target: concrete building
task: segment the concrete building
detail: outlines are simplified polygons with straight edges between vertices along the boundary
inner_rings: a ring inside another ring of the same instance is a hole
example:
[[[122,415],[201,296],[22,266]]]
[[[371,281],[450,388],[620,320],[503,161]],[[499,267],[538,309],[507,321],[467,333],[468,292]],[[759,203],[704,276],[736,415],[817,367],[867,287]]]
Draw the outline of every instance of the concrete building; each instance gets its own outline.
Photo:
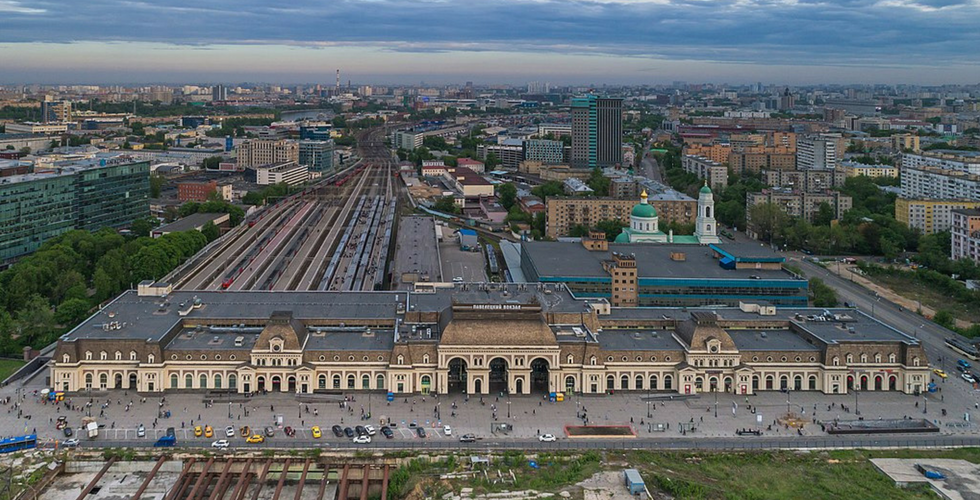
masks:
[[[845,140],[838,134],[822,134],[816,135],[799,136],[797,140],[797,168],[801,170],[835,170],[846,149]]]
[[[594,95],[587,95],[582,97],[573,98],[571,102],[572,126],[572,144],[570,162],[573,167],[583,168],[610,167],[622,164],[622,98],[605,98]]]
[[[841,219],[844,213],[852,208],[852,198],[837,191],[815,192],[804,192],[778,188],[755,193],[747,193],[746,212],[747,223],[751,221],[751,206],[767,203],[771,203],[779,207],[791,217],[803,218],[809,222],[812,222],[822,203],[827,203],[834,209],[835,219]]]
[[[687,155],[682,158],[682,168],[686,171],[706,180],[712,189],[722,189],[727,187],[728,177],[728,169],[725,165],[700,156]]]
[[[696,144],[686,145],[683,150],[683,156],[691,155],[706,158],[718,164],[727,165],[733,150],[733,144],[721,143],[723,144],[709,144],[711,145]]]
[[[523,154],[524,160],[531,161],[536,161],[546,165],[562,164],[566,163],[565,156],[565,147],[563,141],[558,141],[539,139],[523,140]]]
[[[762,176],[764,181],[770,186],[810,192],[822,192],[832,188],[843,186],[846,178],[845,172],[840,169],[835,170],[781,170],[763,171]]]
[[[480,161],[468,158],[457,158],[457,166],[466,168],[476,173],[481,174],[485,174],[485,164]]]
[[[522,145],[500,144],[481,144],[477,146],[477,151],[479,158],[485,161],[490,154],[495,155],[500,162],[500,167],[514,170],[518,169],[520,164],[524,159],[524,149]]]
[[[5,124],[5,134],[63,134],[68,132],[68,124],[64,123],[46,123],[25,122],[21,123],[9,123]]]
[[[626,199],[609,198],[549,197],[546,203],[546,233],[548,237],[555,238],[568,235],[571,229],[576,226],[585,226],[593,229],[601,220],[617,220],[626,224],[630,224],[630,215],[636,203],[636,198]],[[677,196],[668,194],[663,196],[648,196],[648,203],[657,213],[661,223],[672,222],[687,224],[695,223],[697,208],[697,201],[686,196]]]
[[[905,169],[912,168],[933,167],[951,171],[965,172],[975,175],[980,175],[980,152],[952,150],[935,150],[919,153],[907,153],[902,155],[902,162],[903,176]]]
[[[909,199],[898,197],[895,203],[895,219],[911,228],[917,229],[924,234],[931,234],[951,229],[954,209],[980,209],[980,201],[962,200]]]
[[[266,165],[290,162],[299,163],[299,146],[297,142],[285,139],[250,139],[237,146],[237,161],[240,168],[253,168]]]
[[[453,188],[465,198],[474,198],[494,196],[494,188],[492,184],[480,175],[464,167],[458,167],[444,174]]]
[[[69,101],[58,101],[52,100],[51,96],[45,96],[45,100],[40,103],[41,119],[43,123],[64,123],[72,121],[72,103]]]
[[[980,174],[973,174],[960,170],[954,170],[933,166],[924,166],[920,167],[903,167],[901,173],[901,197],[908,199],[964,200],[980,201]]]
[[[895,178],[899,176],[899,168],[891,165],[870,165],[848,161],[842,161],[840,169],[844,172],[847,177],[865,176],[874,178],[881,177],[888,177]]]
[[[213,180],[204,182],[181,182],[177,184],[178,194],[178,201],[182,203],[189,201],[193,201],[202,202],[207,201],[210,195],[217,192],[217,182]]]
[[[742,151],[733,151],[729,157],[728,163],[732,172],[740,175],[746,173],[757,173],[761,171],[784,170],[795,170],[797,161],[796,148],[776,147],[763,146],[746,148]]]
[[[120,160],[108,160],[104,166],[96,162],[56,169],[45,173],[35,173],[0,178],[0,262],[34,252],[45,241],[73,229],[96,230],[106,227],[120,227],[128,225],[135,219],[149,215],[149,162],[132,162]]]
[[[970,259],[980,265],[980,210],[974,209],[954,209],[952,213],[951,228],[951,260]]]
[[[299,164],[295,162],[286,162],[282,163],[259,166],[245,171],[253,170],[255,173],[255,182],[259,185],[270,185],[284,183],[294,186],[301,184],[309,180],[310,176],[308,167]]]
[[[896,134],[891,136],[891,141],[892,149],[896,151],[904,151],[909,150],[915,153],[921,152],[920,143],[920,139],[918,135],[912,134]]]
[[[542,138],[550,134],[557,139],[563,136],[572,136],[572,124],[542,123],[538,125],[538,131],[537,135]]]
[[[195,213],[182,218],[170,223],[154,228],[151,232],[152,238],[157,238],[170,233],[194,230],[201,231],[204,226],[209,222],[219,227],[226,226],[230,223],[230,215],[226,213]]]
[[[298,159],[298,163],[308,167],[311,172],[328,172],[334,168],[334,142],[331,140],[326,141],[312,140],[299,140]]]
[[[742,395],[781,390],[845,394],[854,389],[918,394],[925,391],[931,373],[920,341],[852,309],[773,308],[757,301],[715,309],[611,307],[607,300],[578,297],[560,283],[420,285],[421,291],[318,293],[291,291],[278,293],[205,291],[173,292],[168,285],[147,282],[117,298],[58,340],[51,362],[50,386],[72,396],[115,388],[145,393],[217,392],[239,394],[268,391],[292,394],[369,393],[468,395],[569,393],[600,394],[609,391],[653,391],[678,394],[721,392]],[[726,254],[694,265],[668,259],[669,249],[635,257],[640,290],[659,286],[646,283],[650,266],[689,269],[672,277],[718,289],[717,280],[700,273],[700,264],[732,283],[732,297],[743,292],[787,290],[773,285],[794,285],[805,301],[806,280],[793,280],[779,271],[726,270],[719,266]],[[615,261],[609,253],[582,250],[556,272],[570,270],[604,280],[607,291],[611,277],[602,264]],[[537,248],[526,243],[523,255],[560,255],[553,242]],[[751,280],[748,273],[764,273],[767,278]]]
[[[563,183],[563,188],[566,194],[571,195],[590,195],[595,191],[580,179],[572,177],[564,180]]]

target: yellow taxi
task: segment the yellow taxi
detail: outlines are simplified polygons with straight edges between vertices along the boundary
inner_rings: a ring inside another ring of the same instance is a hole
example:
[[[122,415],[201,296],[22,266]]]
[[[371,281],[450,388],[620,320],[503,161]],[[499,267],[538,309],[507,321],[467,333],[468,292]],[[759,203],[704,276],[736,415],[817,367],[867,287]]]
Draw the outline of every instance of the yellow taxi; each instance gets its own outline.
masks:
[[[934,374],[944,379],[946,379],[948,376],[944,370],[938,368],[933,370]]]
[[[213,429],[210,425],[206,425],[204,429],[204,437],[208,438],[212,438],[213,436]]]
[[[203,430],[201,426],[195,426],[194,431],[194,436],[197,437],[201,437],[203,434]]]
[[[317,426],[313,426],[311,429],[312,437],[316,439],[317,439],[321,438],[322,434],[320,428]]]
[[[262,435],[258,434],[254,434],[247,438],[246,442],[249,443],[263,443],[265,438]]]

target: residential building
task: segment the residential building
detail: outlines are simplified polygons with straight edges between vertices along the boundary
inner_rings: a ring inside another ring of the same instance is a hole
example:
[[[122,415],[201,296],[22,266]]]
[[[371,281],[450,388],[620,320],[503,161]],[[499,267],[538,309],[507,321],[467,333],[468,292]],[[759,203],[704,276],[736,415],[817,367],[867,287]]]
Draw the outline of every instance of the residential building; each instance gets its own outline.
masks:
[[[240,168],[254,168],[266,165],[287,163],[288,162],[299,163],[299,144],[294,141],[283,139],[250,139],[237,146],[237,161]]]
[[[924,166],[922,167],[903,167],[901,173],[901,183],[902,197],[909,199],[967,200],[980,201],[980,174],[973,174],[958,170],[953,170],[932,166]]]
[[[847,177],[865,176],[874,178],[883,177],[895,178],[899,176],[899,168],[891,165],[870,165],[848,161],[842,161],[841,168]]]
[[[410,151],[421,146],[424,138],[422,134],[411,131],[395,131],[392,135],[392,147],[396,149],[402,149]]]
[[[797,138],[797,168],[801,170],[835,170],[846,149],[846,141],[838,134],[803,135]]]
[[[212,87],[212,101],[228,101],[228,90],[226,86],[218,84]]]
[[[980,175],[980,152],[952,150],[933,150],[920,153],[907,153],[902,155],[902,162],[903,176],[905,168],[934,167],[952,171],[965,172],[976,175]]]
[[[728,164],[730,155],[732,154],[733,148],[732,144],[711,144],[709,145],[695,144],[684,146],[683,153],[684,156],[690,155],[706,158],[718,164],[724,165]]]
[[[714,306],[718,299],[738,305],[726,307],[612,307],[608,299],[573,292],[563,283],[496,284],[491,287],[463,284],[435,287],[418,284],[419,291],[377,292],[334,293],[229,291],[172,291],[168,285],[146,282],[126,292],[59,339],[51,356],[50,387],[71,393],[122,389],[143,394],[225,392],[242,395],[268,391],[286,394],[332,392],[352,394],[393,393],[400,397],[430,395],[487,397],[501,393],[544,397],[553,392],[598,395],[613,391],[660,392],[688,395],[715,392],[743,395],[779,391],[807,391],[834,394],[886,392],[924,394],[932,372],[920,340],[853,309],[806,308],[806,283],[778,270],[725,269],[726,264],[767,267],[776,265],[754,245],[746,252],[721,246],[689,253],[689,261],[671,260],[669,246],[642,245],[656,250],[647,254],[631,244],[623,250],[637,252],[630,270],[630,257],[605,251],[570,250],[568,260],[547,261],[566,254],[562,243],[525,242],[522,255],[558,277],[584,277],[608,297],[614,275],[637,284],[640,304],[668,289],[690,290]],[[778,309],[755,299],[737,300],[752,293],[799,306]],[[665,280],[662,268],[676,269]]]
[[[565,197],[549,197],[546,202],[546,232],[548,237],[555,238],[568,235],[574,226],[584,226],[593,228],[602,220],[617,220],[629,225],[631,212],[636,203],[636,198],[620,199],[604,197],[600,198]],[[654,208],[661,222],[674,222],[686,224],[694,224],[697,214],[697,201],[692,198],[674,193],[658,197],[654,195],[648,197],[648,204]]]
[[[45,96],[45,100],[40,103],[41,119],[43,123],[64,123],[72,121],[72,103],[69,101],[57,101],[51,100],[51,96]]]
[[[67,133],[68,127],[68,123],[48,123],[25,122],[21,123],[9,123],[5,124],[5,134],[62,134]]]
[[[488,155],[493,154],[500,162],[500,167],[514,170],[518,169],[520,164],[523,160],[524,150],[522,145],[498,144],[480,144],[477,148],[478,155],[482,160],[486,161]]]
[[[838,169],[836,170],[775,170],[762,172],[763,180],[770,186],[810,192],[822,192],[828,189],[843,186],[846,178],[844,170]]]
[[[729,157],[728,164],[733,173],[741,175],[745,173],[758,173],[762,171],[783,170],[795,170],[797,160],[795,147],[789,148],[781,146],[776,147],[760,146],[745,148],[741,151],[733,151]]]
[[[210,195],[217,192],[217,182],[213,180],[204,182],[181,182],[177,184],[178,194],[178,201],[182,203],[189,201],[193,201],[202,202],[207,201]]]
[[[682,158],[682,166],[685,171],[696,175],[700,178],[706,180],[712,189],[722,189],[727,186],[728,178],[728,168],[724,165],[700,156],[687,155]]]
[[[951,220],[951,260],[970,259],[980,265],[980,210],[974,209],[953,209]]]
[[[571,102],[572,126],[572,146],[570,160],[571,166],[581,168],[610,167],[622,164],[622,99],[599,97],[595,95],[587,95],[582,97],[573,98]]]
[[[920,199],[907,199],[903,197],[898,197],[895,203],[895,219],[913,229],[917,229],[924,234],[932,234],[951,229],[953,216],[952,211],[959,209],[980,209],[980,201],[966,200]]]
[[[43,242],[73,229],[97,230],[103,227],[119,227],[128,225],[135,219],[149,215],[149,163],[109,159],[104,166],[96,163],[54,169],[48,172],[12,176],[0,178],[0,238],[0,262],[28,254],[38,249]]]
[[[457,167],[464,167],[470,170],[479,174],[485,173],[485,164],[480,161],[468,158],[457,158]]]
[[[564,154],[565,148],[563,141],[557,141],[541,139],[531,139],[523,141],[523,155],[525,160],[530,161],[536,161],[546,165],[562,164],[566,163]]]
[[[445,174],[456,191],[460,193],[465,198],[475,198],[494,195],[494,188],[492,184],[480,175],[465,167],[458,167],[453,170]]]
[[[571,195],[590,195],[595,191],[583,181],[576,178],[568,178],[563,181],[563,187],[566,194]]]
[[[563,136],[572,136],[572,124],[542,123],[538,125],[538,136],[542,138],[550,134],[557,139]]]
[[[260,185],[270,185],[284,183],[293,186],[301,184],[310,179],[310,173],[308,167],[299,164],[295,162],[286,162],[275,164],[263,165],[246,170],[246,177],[251,177],[249,170],[254,171],[255,182]]]
[[[334,142],[331,140],[299,140],[298,160],[298,164],[307,166],[311,172],[326,172],[334,169]]]
[[[904,151],[909,150],[915,153],[921,152],[920,143],[920,136],[913,134],[896,134],[891,136],[891,142],[892,148],[896,151]]]
[[[806,192],[779,188],[775,188],[756,193],[747,193],[746,214],[747,221],[751,222],[751,208],[756,205],[767,203],[774,204],[792,217],[802,218],[811,223],[821,204],[826,203],[833,207],[835,219],[841,219],[844,213],[852,208],[852,198],[837,191],[815,192]]]

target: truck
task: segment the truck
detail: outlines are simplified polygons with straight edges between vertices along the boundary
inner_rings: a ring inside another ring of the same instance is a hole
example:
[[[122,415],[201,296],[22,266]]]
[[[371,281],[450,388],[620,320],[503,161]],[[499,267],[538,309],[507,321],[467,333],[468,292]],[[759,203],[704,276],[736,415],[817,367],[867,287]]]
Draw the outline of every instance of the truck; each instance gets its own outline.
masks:
[[[165,435],[157,440],[154,444],[154,447],[172,447],[176,445],[176,437],[172,435]]]
[[[84,417],[82,420],[82,425],[89,439],[95,439],[98,435],[98,424],[93,418],[89,417]]]

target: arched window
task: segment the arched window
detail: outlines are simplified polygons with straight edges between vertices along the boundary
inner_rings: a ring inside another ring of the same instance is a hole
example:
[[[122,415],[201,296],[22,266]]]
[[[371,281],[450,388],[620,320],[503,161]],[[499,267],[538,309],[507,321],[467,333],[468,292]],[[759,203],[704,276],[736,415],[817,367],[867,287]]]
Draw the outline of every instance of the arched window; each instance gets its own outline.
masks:
[[[809,390],[817,390],[817,377],[814,375],[810,375],[808,380],[809,384]]]
[[[213,387],[216,389],[221,389],[222,387],[222,377],[219,373],[214,375],[213,383]]]
[[[326,375],[322,374],[318,376],[318,389],[326,389],[327,387],[327,380]]]
[[[70,355],[66,354],[64,354],[63,357],[63,363],[69,363],[70,361]]]
[[[85,385],[86,389],[90,389],[92,388],[93,378],[91,373],[86,373],[85,376]]]
[[[422,363],[424,364],[428,364],[429,362],[429,356],[430,355],[427,354],[423,355]]]
[[[896,361],[896,356],[894,353],[890,353],[888,358],[888,362],[891,363],[895,363]]]
[[[186,374],[185,377],[185,388],[189,388],[187,389],[193,388],[193,378],[192,374]]]
[[[376,389],[381,390],[385,389],[385,376],[382,374],[378,374],[376,377]]]
[[[362,377],[362,389],[369,390],[370,388],[370,376],[366,374],[365,373]]]
[[[355,375],[351,374],[347,376],[347,389],[354,389],[355,387]]]
[[[875,353],[874,358],[874,362],[877,363],[881,363],[881,360],[882,358],[880,353]]]
[[[108,386],[108,382],[107,384],[108,379],[107,374],[103,373],[99,375],[100,385],[100,389],[106,389]]]
[[[861,354],[860,359],[862,364],[863,363],[867,363],[868,359],[868,356],[865,354]]]
[[[207,388],[208,384],[208,382],[207,384],[208,378],[206,374],[201,374],[199,377],[200,388]]]
[[[614,390],[615,389],[614,385],[615,381],[615,379],[613,375],[608,375],[606,379],[606,389],[610,391]]]
[[[427,386],[431,385],[431,379],[429,375],[423,375],[420,380],[421,385],[423,386]]]
[[[341,387],[341,377],[339,374],[335,374],[332,379],[333,383],[333,385],[332,383],[334,389],[340,389]]]
[[[832,360],[832,365],[835,366],[839,366],[839,357],[835,356]]]
[[[130,354],[130,360],[133,361],[137,361],[137,355],[136,351],[131,351]]]
[[[108,359],[107,358],[108,355],[106,351],[101,351],[100,354],[100,360],[104,361]]]
[[[649,389],[652,390],[656,390],[659,388],[658,385],[658,379],[656,375],[651,375],[649,378]]]
[[[567,357],[567,363],[569,364],[573,364],[574,360],[574,356],[570,354]]]
[[[914,357],[912,361],[913,361],[913,366],[918,367],[920,362],[918,357]]]
[[[665,375],[664,378],[664,387],[662,387],[666,390],[672,390],[672,376],[670,375]]]
[[[643,389],[644,381],[644,377],[641,375],[636,375],[635,378],[635,387],[633,387],[637,390],[641,390]]]
[[[845,360],[846,364],[850,365],[851,364],[853,363],[853,355],[851,354],[847,354]]]
[[[236,374],[233,373],[228,375],[228,388],[231,389],[236,389],[237,387],[237,378]]]
[[[122,359],[122,353],[119,351],[115,351],[115,355],[114,353],[115,359],[117,361],[121,361]]]
[[[173,389],[177,389],[178,387],[179,382],[179,378],[177,374],[171,374],[170,379],[170,388]]]
[[[149,364],[153,364],[155,359],[155,357],[153,354],[149,354],[148,357],[148,362]]]
[[[621,385],[620,389],[623,390],[628,390],[629,388],[629,376],[625,374],[621,376]]]
[[[404,363],[404,356],[402,355],[398,355],[397,358],[397,364],[399,365],[403,365]]]
[[[590,359],[590,365],[595,366],[597,362],[597,360],[595,356],[591,356]]]
[[[86,351],[85,355],[85,359],[88,360],[92,360],[92,352],[90,351]]]

